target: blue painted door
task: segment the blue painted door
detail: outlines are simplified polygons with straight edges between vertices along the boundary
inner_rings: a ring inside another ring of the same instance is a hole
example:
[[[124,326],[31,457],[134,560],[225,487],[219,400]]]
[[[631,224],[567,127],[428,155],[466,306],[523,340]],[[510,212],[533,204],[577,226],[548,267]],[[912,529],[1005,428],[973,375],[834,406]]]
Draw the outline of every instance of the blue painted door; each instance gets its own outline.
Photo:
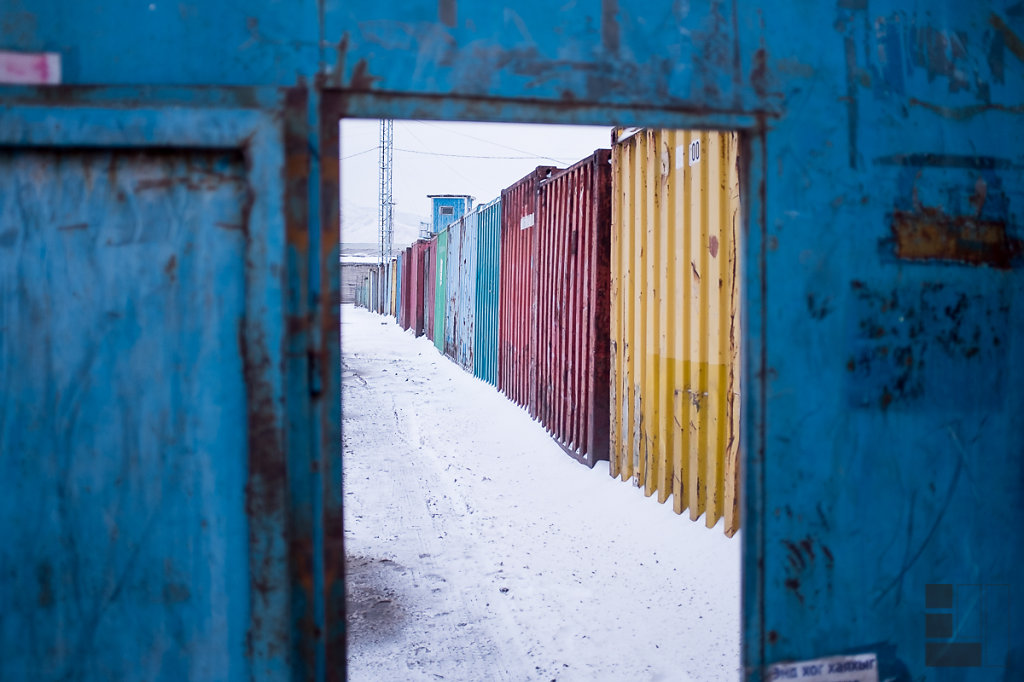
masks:
[[[137,111],[82,111],[17,107],[0,110],[0,467],[5,494],[0,495],[0,604],[0,679],[169,680],[283,679],[302,669],[290,663],[292,634],[289,573],[284,421],[284,289],[279,266],[284,252],[280,192],[269,197],[252,193],[254,177],[280,177],[280,138],[270,118],[253,112]]]

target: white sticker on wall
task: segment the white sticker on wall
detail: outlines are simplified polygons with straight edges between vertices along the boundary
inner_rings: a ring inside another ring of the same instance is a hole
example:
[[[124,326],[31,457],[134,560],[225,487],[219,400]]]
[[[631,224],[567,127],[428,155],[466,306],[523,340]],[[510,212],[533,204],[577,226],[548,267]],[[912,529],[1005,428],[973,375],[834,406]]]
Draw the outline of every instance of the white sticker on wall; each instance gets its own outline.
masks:
[[[61,59],[58,53],[27,53],[6,51],[0,50],[0,83],[5,84],[28,85],[56,85],[61,83]]]
[[[773,664],[767,668],[764,678],[766,682],[793,680],[801,682],[879,682],[876,653],[845,656],[838,656],[804,661]]]
[[[687,150],[685,145],[678,145],[675,149],[675,168],[680,169],[682,168],[687,157]]]
[[[700,159],[701,149],[700,140],[698,139],[691,142],[689,146],[689,166],[692,166],[698,163]]]
[[[530,228],[535,225],[534,212],[522,217],[520,221],[520,228],[521,230]]]

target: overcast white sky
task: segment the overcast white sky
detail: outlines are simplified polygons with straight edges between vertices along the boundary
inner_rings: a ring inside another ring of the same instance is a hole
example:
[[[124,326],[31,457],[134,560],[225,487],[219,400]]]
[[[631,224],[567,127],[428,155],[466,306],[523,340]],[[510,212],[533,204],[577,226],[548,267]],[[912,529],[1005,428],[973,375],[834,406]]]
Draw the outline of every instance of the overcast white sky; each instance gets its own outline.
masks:
[[[468,194],[475,197],[474,205],[499,197],[501,191],[539,165],[567,166],[610,144],[610,127],[600,127],[483,123],[454,123],[427,121],[394,121],[394,191],[395,211],[413,213],[425,220],[431,215],[428,194]],[[379,120],[346,119],[341,122],[341,141],[342,203],[347,206],[374,208],[379,205]]]

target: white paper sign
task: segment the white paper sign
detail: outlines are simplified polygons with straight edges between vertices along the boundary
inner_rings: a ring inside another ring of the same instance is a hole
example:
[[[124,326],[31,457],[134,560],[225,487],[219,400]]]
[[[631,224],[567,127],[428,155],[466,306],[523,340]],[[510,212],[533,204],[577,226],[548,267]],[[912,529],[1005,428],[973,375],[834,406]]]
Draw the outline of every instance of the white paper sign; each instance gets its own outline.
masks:
[[[527,229],[535,225],[534,212],[527,215],[522,217],[520,221],[520,229],[522,230]]]
[[[801,682],[878,682],[877,657],[874,653],[845,656],[839,656],[803,661],[774,664],[768,667],[765,676],[766,682],[789,680],[797,680]]]
[[[0,83],[7,84],[30,85],[56,85],[61,83],[61,62],[60,55],[56,53],[25,53],[0,50]]]

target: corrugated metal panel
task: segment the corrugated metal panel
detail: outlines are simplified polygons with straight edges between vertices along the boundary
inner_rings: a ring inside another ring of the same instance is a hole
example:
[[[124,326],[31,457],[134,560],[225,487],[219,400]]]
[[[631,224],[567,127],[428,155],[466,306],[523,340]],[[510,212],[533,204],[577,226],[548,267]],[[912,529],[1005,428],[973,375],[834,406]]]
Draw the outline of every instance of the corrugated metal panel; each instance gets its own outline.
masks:
[[[410,302],[412,306],[409,319],[410,326],[417,337],[423,335],[425,308],[424,303],[425,289],[424,272],[429,263],[427,259],[428,253],[428,242],[423,239],[413,244],[410,261],[412,271],[409,283]]]
[[[475,348],[475,322],[477,282],[477,247],[479,216],[479,211],[475,211],[464,217],[461,228],[461,243],[459,267],[460,293],[457,335],[457,362],[469,372],[473,372]]]
[[[405,254],[402,251],[394,261],[394,309],[392,312],[396,322],[400,324],[401,310],[401,266],[402,260]]]
[[[497,384],[498,312],[500,281],[501,249],[501,198],[494,200],[479,210],[477,220],[476,279],[473,368],[474,375],[492,384]]]
[[[501,192],[501,221],[500,288],[498,358],[498,388],[517,404],[528,407],[531,403],[531,380],[529,352],[531,331],[534,327],[532,316],[533,310],[532,297],[534,273],[533,268],[535,243],[538,181],[549,176],[555,167],[542,166]]]
[[[610,150],[598,150],[591,156],[539,183],[539,203],[536,254],[533,269],[536,283],[533,292],[536,341],[531,344],[531,360],[536,388],[531,410],[568,453],[588,466],[608,457],[608,305],[610,230]]]
[[[445,310],[443,352],[453,360],[457,360],[457,332],[461,285],[459,278],[460,273],[461,249],[461,234],[464,221],[464,217],[451,223],[443,231],[447,236],[447,245],[445,283]]]
[[[440,352],[444,353],[444,335],[447,295],[447,272],[449,235],[446,228],[435,236],[435,259],[436,263],[434,277],[435,286],[434,295],[434,324],[432,334],[433,342]]]
[[[396,317],[397,313],[398,297],[398,262],[397,258],[393,258],[388,264],[388,296],[389,304],[387,314],[392,317]]]
[[[661,503],[671,494],[677,514],[688,508],[693,521],[704,514],[708,528],[725,516],[725,533],[730,536],[739,528],[738,489],[739,401],[739,281],[738,277],[739,191],[736,133],[644,130],[613,146],[611,343],[612,347],[611,475],[631,479],[649,495],[657,491]]]
[[[419,335],[425,336],[432,341],[434,340],[436,286],[437,256],[437,236],[433,235],[430,239],[425,242],[424,253],[424,266],[421,281],[423,285],[423,324]]]

